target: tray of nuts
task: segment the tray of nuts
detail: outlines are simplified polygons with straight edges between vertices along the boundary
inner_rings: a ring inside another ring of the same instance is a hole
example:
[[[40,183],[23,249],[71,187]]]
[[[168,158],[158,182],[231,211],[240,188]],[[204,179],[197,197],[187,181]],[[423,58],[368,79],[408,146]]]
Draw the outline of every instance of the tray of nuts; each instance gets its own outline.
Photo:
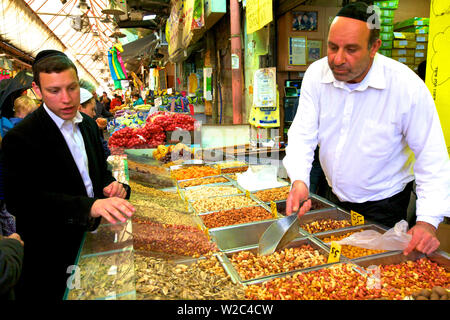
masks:
[[[219,170],[210,166],[204,165],[178,165],[170,167],[170,173],[173,178],[177,180],[185,180],[194,178],[198,178],[210,176],[215,176],[219,175]]]
[[[184,180],[181,180],[177,181],[178,186],[180,189],[190,187],[202,185],[207,185],[221,183],[226,183],[232,181],[232,179],[222,175],[216,175],[218,176],[213,176],[200,178],[196,178]]]
[[[314,234],[343,228],[347,228],[352,226],[351,221],[351,216],[349,213],[338,208],[330,208],[332,209],[321,210],[313,212],[309,212],[299,218],[300,226],[301,229],[310,234]]]
[[[409,297],[419,290],[427,289],[431,289],[435,286],[440,286],[444,288],[450,288],[450,255],[440,250],[426,256],[416,251],[414,251],[406,256],[401,252],[393,252],[382,255],[363,258],[352,261],[365,269],[370,271],[374,285],[378,285],[382,290],[382,298],[397,300],[404,299]]]
[[[376,225],[366,225],[362,226],[357,226],[343,230],[337,231],[333,231],[325,232],[321,234],[314,236],[324,243],[329,248],[332,241],[338,241],[343,239],[355,233],[367,230],[372,230],[378,232],[382,234],[386,232],[386,230]],[[341,255],[342,255],[349,259],[355,259],[371,255],[379,254],[389,252],[385,250],[376,250],[368,249],[360,247],[348,245],[341,245]]]
[[[312,194],[310,194],[311,200],[311,208],[309,212],[327,209],[333,208],[337,207],[336,206],[322,198],[316,195]],[[286,215],[286,200],[282,200],[278,201],[274,201],[276,205],[277,208],[277,212],[282,215]],[[265,205],[270,207],[271,202],[265,202]]]
[[[231,173],[244,172],[248,170],[249,164],[244,161],[230,160],[232,161],[221,161],[213,163],[212,166],[217,169],[221,168],[220,169],[220,173]]]
[[[215,255],[210,255],[196,259],[173,262],[150,255],[135,253],[136,297],[139,300],[155,299],[172,300],[184,299],[207,300],[235,300],[244,298],[244,287],[238,283],[234,283],[227,274],[218,260]]]
[[[256,206],[244,207],[242,208],[225,210],[213,212],[199,214],[198,216],[201,220],[204,227],[210,230],[218,228],[225,227],[231,225],[239,225],[256,222],[256,221],[269,220],[275,221],[279,216],[274,217],[272,213],[264,207],[260,205]]]
[[[197,200],[214,197],[221,196],[235,195],[239,194],[243,194],[243,190],[240,189],[230,182],[228,183],[224,183],[212,185],[205,185],[190,187],[180,190],[181,195],[184,200],[194,201]]]
[[[264,189],[252,192],[253,195],[258,199],[263,202],[277,201],[286,200],[290,191],[290,186],[285,186],[281,187]]]
[[[189,203],[196,214],[205,213],[223,210],[240,208],[260,204],[251,194],[249,196],[243,195],[220,196],[204,199],[189,201]]]
[[[401,253],[391,253],[377,256],[367,257],[359,262],[359,266],[352,263],[340,263],[327,266],[322,266],[314,270],[306,272],[299,272],[254,283],[246,287],[246,298],[254,300],[393,300],[410,299],[418,290],[427,291],[431,294],[431,289],[437,286],[448,289],[450,285],[449,260],[448,255],[442,252],[436,252],[426,257],[416,251],[406,257]]]
[[[301,270],[310,270],[310,268],[327,265],[328,253],[324,248],[314,241],[308,238],[300,238],[293,241],[283,249],[277,251],[270,255],[264,256],[258,255],[258,250],[257,246],[240,250],[231,251],[224,253],[221,262],[227,265],[226,270],[234,269],[230,276],[235,276],[240,283],[250,284],[266,280],[270,278],[283,276]]]

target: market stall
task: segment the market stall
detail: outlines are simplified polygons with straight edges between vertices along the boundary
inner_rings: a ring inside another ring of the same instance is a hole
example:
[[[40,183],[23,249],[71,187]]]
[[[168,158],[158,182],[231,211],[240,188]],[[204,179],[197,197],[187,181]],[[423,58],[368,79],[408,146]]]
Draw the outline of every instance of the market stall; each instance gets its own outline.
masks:
[[[250,164],[237,160],[203,164],[184,164],[165,169],[156,159],[136,161],[125,156],[113,156],[111,163],[115,172],[123,179],[127,179],[133,191],[130,200],[137,210],[134,216],[126,222],[113,225],[103,223],[94,233],[87,233],[80,249],[77,265],[80,269],[80,281],[66,291],[66,299],[122,299],[126,300],[157,299],[203,299],[207,300],[252,299],[276,300],[293,299],[339,300],[404,299],[447,299],[450,282],[450,256],[441,250],[429,256],[414,252],[405,257],[401,251],[372,250],[343,244],[340,258],[333,260],[332,243],[360,231],[369,230],[385,233],[388,228],[369,221],[359,224],[352,223],[352,215],[317,195],[312,195],[312,210],[302,218],[297,238],[285,247],[268,256],[260,256],[257,251],[259,238],[270,224],[283,216],[289,187],[285,186],[249,192],[240,186],[236,179]],[[172,186],[154,183],[171,180]],[[131,178],[134,172],[142,173],[137,180]]]

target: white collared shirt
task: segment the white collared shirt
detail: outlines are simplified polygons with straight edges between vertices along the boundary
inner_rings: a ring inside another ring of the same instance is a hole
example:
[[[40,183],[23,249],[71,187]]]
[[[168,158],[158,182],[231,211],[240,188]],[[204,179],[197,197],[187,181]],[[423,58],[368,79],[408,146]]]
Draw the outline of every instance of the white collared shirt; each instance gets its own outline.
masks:
[[[417,221],[425,221],[437,227],[444,217],[450,215],[450,162],[444,138],[435,105],[429,90],[421,79],[405,65],[384,56],[377,54],[370,70],[362,82],[352,90],[346,83],[335,79],[328,65],[327,56],[314,63],[306,70],[302,84],[298,110],[288,133],[288,145],[283,163],[292,181],[301,180],[309,186],[309,176],[316,145],[320,145],[320,161],[329,185],[340,200],[356,203],[385,199],[402,191],[406,185],[415,178],[417,196],[416,209]]]
[[[82,122],[83,119],[79,111],[77,111],[76,116],[71,120],[63,120],[49,109],[44,102],[43,106],[49,115],[55,123],[61,132],[68,146],[82,178],[88,195],[90,197],[94,197],[93,187],[91,179],[89,175],[88,164],[88,159],[83,138],[80,130],[78,126],[78,123]]]

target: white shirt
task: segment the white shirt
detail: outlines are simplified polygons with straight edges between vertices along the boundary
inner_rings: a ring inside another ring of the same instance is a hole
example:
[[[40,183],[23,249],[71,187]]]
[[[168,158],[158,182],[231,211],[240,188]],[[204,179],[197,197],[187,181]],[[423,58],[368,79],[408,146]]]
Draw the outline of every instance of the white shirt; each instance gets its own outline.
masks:
[[[77,111],[76,116],[71,120],[63,120],[49,109],[44,102],[43,106],[49,115],[55,123],[61,132],[69,148],[73,158],[78,168],[80,174],[83,180],[87,193],[89,197],[94,197],[92,182],[89,175],[88,164],[88,159],[82,135],[78,125],[83,119],[79,111]]]
[[[417,196],[416,209],[417,221],[425,221],[437,227],[444,217],[450,215],[450,162],[444,138],[435,105],[429,90],[421,79],[405,65],[384,56],[377,54],[370,70],[360,85],[352,89],[346,83],[335,79],[328,65],[326,57],[314,62],[306,71],[302,84],[298,110],[288,134],[288,144],[283,162],[291,181],[301,180],[309,186],[309,176],[316,145],[320,145],[320,161],[328,182],[336,196],[342,201],[357,203],[385,199],[402,191],[407,184],[415,178]]]

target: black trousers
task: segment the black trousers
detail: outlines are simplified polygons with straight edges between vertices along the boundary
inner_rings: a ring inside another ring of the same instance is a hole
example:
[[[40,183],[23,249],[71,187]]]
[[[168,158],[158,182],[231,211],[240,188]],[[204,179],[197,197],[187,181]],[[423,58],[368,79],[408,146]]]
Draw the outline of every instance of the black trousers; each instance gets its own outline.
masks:
[[[328,186],[325,196],[326,199],[334,203],[338,206],[348,211],[352,210],[364,216],[365,220],[370,220],[378,223],[390,228],[394,226],[399,221],[403,219],[407,221],[407,211],[413,186],[413,182],[408,183],[403,191],[388,198],[381,200],[373,201],[369,201],[362,203],[343,202],[339,200],[330,187]]]

